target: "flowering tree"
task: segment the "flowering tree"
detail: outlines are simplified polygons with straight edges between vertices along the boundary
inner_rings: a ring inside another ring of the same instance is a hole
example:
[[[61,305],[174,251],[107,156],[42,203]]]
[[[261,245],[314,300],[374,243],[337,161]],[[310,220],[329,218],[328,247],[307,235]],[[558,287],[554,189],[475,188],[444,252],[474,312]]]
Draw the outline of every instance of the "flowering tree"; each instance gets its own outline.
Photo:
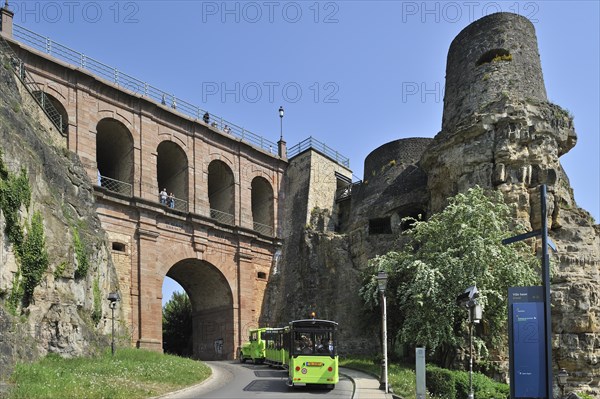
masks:
[[[518,233],[512,228],[514,221],[510,216],[510,210],[498,192],[486,193],[482,188],[476,187],[450,199],[446,208],[426,221],[413,220],[413,226],[407,233],[410,242],[398,251],[393,251],[371,260],[360,294],[367,305],[374,306],[379,302],[375,277],[377,270],[385,270],[389,276],[387,294],[391,305],[388,318],[396,318],[398,329],[389,333],[396,334],[398,341],[412,345],[426,346],[430,352],[436,352],[441,363],[448,366],[464,341],[462,336],[467,320],[467,312],[456,305],[455,300],[468,286],[477,285],[480,295],[479,300],[484,310],[484,335],[478,343],[481,356],[486,357],[488,346],[503,343],[506,336],[508,287],[513,286],[531,285],[537,282],[537,262],[530,248],[524,243],[503,246],[501,240]]]

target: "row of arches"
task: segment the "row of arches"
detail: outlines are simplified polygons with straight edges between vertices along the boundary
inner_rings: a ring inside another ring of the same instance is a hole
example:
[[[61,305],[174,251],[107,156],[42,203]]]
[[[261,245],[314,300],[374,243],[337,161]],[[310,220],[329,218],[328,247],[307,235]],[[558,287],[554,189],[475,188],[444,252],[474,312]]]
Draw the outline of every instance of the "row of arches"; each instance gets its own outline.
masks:
[[[116,119],[104,118],[98,122],[96,130],[96,159],[98,170],[98,184],[111,191],[131,196],[134,176],[134,149],[133,136],[125,125]],[[160,191],[167,191],[168,199],[164,203],[158,192],[155,200],[171,208],[181,211],[189,211],[189,163],[185,151],[173,141],[162,141],[157,148],[157,158],[156,181]],[[229,165],[220,160],[212,160],[207,167],[208,178],[207,187],[210,216],[220,222],[232,225],[235,223],[235,188],[236,184],[234,174]],[[272,235],[274,224],[274,195],[272,186],[265,177],[256,176],[251,183],[251,200],[253,229],[263,234]]]

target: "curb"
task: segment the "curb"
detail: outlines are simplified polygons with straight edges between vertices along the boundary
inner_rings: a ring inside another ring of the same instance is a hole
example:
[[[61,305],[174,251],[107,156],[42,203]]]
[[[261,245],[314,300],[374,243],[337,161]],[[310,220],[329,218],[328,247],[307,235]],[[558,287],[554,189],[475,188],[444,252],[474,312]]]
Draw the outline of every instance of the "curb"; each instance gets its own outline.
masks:
[[[378,380],[380,379],[379,375],[366,371],[345,366],[343,367],[352,370],[357,371],[368,375]],[[345,376],[346,377],[351,380],[354,388],[353,389],[352,399],[356,398],[355,397],[356,389],[356,384],[354,380],[350,375],[340,372],[340,374]],[[405,398],[392,392],[387,392],[389,393],[385,396],[390,395],[392,399],[405,399]],[[391,386],[389,386],[389,389],[391,389]]]
[[[212,382],[216,377],[215,368],[209,364],[205,363],[211,370],[211,375],[200,383],[185,387],[175,391],[168,392],[159,396],[151,397],[147,399],[166,399],[173,395],[179,394],[191,390],[208,383]]]
[[[347,378],[352,382],[353,390],[352,389],[352,394],[351,398],[353,399],[355,398],[356,390],[356,383],[354,379],[349,375],[341,372],[338,373],[341,375],[342,375]]]

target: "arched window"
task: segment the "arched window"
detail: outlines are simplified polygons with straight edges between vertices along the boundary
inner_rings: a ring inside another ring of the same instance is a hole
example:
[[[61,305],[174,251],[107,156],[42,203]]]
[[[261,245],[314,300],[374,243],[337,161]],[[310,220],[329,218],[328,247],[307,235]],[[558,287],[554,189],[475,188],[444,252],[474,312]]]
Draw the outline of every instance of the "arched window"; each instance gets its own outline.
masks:
[[[156,199],[170,208],[185,212],[188,212],[188,162],[187,157],[183,149],[176,144],[170,141],[162,141],[157,148],[157,181],[159,192]],[[167,197],[164,202],[160,194],[164,190],[166,193]]]
[[[257,177],[252,180],[251,188],[252,193],[251,197],[253,222],[254,230],[262,234],[270,236],[273,236],[274,205],[273,190],[269,182],[264,177]]]
[[[133,139],[131,133],[123,123],[111,118],[106,118],[98,122],[96,129],[97,133],[96,140],[96,158],[98,169],[98,184],[110,191],[129,196],[133,195],[132,187],[134,166],[133,147]]]
[[[233,225],[235,220],[234,216],[235,208],[235,187],[234,176],[230,168],[222,161],[215,160],[210,163],[208,169],[208,193],[211,219],[212,218],[222,223]]]

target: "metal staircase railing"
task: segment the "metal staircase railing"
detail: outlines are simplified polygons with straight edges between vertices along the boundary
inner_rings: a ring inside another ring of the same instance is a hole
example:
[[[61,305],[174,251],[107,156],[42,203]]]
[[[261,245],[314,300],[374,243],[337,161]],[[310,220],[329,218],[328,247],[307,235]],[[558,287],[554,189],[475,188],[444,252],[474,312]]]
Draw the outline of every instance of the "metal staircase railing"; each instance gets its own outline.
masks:
[[[24,64],[7,42],[0,34],[0,48],[8,59],[11,65],[9,65],[17,77],[48,117],[53,124],[63,136],[66,136],[67,121],[63,121],[62,116],[56,108],[50,99],[25,68]]]

